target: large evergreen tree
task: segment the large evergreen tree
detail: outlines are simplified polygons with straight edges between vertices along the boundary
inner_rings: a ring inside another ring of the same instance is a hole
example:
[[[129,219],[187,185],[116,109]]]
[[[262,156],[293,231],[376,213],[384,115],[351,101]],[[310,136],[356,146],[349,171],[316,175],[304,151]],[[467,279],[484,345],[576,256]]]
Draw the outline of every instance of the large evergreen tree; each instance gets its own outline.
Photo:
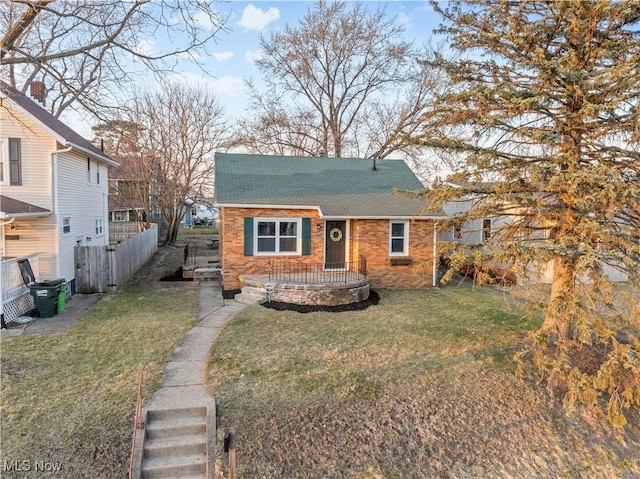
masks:
[[[624,409],[640,404],[640,316],[638,284],[640,245],[640,4],[636,1],[576,0],[528,0],[514,1],[478,0],[443,4],[432,2],[444,20],[439,31],[447,36],[457,57],[453,60],[438,56],[430,60],[449,74],[453,86],[441,99],[436,115],[424,120],[430,134],[420,142],[446,150],[461,161],[458,176],[468,180],[462,188],[437,188],[439,200],[474,196],[478,201],[463,219],[504,218],[492,232],[492,240],[475,252],[475,260],[512,268],[522,276],[553,264],[551,291],[544,305],[544,321],[529,349],[530,356],[553,388],[561,386],[568,404],[584,403],[594,405],[607,398],[609,418],[617,425],[625,424]],[[628,275],[630,294],[612,287],[602,269],[606,265]],[[453,254],[454,262],[468,260],[467,254]],[[440,126],[441,135],[433,135],[433,126]]]

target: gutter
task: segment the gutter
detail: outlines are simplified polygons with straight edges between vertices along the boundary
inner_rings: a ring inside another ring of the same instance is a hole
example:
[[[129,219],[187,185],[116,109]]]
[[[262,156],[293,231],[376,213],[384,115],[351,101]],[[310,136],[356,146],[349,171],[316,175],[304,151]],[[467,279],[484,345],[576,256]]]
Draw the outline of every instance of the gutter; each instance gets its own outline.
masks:
[[[90,156],[101,160],[112,166],[120,166],[120,164],[111,159],[101,155],[99,155],[92,151],[88,149],[71,142],[67,141],[66,144],[68,148],[80,151],[85,154]],[[64,150],[63,152],[70,151],[68,150]]]

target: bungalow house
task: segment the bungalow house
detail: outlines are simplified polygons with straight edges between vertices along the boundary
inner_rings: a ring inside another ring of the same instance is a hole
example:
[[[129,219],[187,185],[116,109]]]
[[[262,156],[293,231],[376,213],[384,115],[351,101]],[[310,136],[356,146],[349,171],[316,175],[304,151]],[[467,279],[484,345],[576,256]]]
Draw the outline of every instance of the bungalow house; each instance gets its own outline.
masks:
[[[63,278],[67,284],[69,293],[73,293],[75,285],[74,247],[78,245],[108,245],[108,189],[107,166],[118,165],[92,144],[45,110],[42,105],[0,81],[0,243],[2,262],[0,303],[7,322],[31,309],[29,290],[23,285],[17,260],[28,258],[36,277],[46,279]]]
[[[278,282],[278,271],[298,271],[299,281],[321,282],[323,278],[341,277],[339,273],[353,271],[364,272],[372,287],[389,288],[413,288],[434,285],[436,222],[445,216],[443,212],[425,213],[425,201],[417,194],[401,194],[408,191],[424,191],[424,186],[403,161],[344,158],[269,156],[242,154],[216,153],[216,204],[219,208],[220,256],[224,289],[241,289],[251,276],[270,274],[269,278]]]

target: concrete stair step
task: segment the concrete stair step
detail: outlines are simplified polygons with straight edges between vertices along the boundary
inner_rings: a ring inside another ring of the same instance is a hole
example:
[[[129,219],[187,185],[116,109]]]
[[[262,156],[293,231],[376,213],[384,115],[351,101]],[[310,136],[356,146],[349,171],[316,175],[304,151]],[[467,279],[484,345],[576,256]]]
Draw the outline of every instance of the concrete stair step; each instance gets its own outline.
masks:
[[[193,271],[193,278],[197,280],[217,280],[221,278],[221,271],[219,268],[207,267],[196,267]]]
[[[199,434],[206,434],[206,418],[198,417],[184,416],[186,417],[174,417],[157,420],[148,421],[145,429],[147,438],[151,439]]]
[[[192,455],[176,457],[145,458],[142,465],[142,479],[169,478],[177,478],[187,476],[204,477],[206,470],[206,457],[203,453],[196,455]]]
[[[205,418],[207,413],[207,408],[203,406],[196,406],[192,407],[175,408],[161,409],[157,409],[148,411],[147,417],[149,421],[161,420],[182,417],[198,417]]]
[[[151,439],[147,439],[144,444],[144,457],[153,458],[162,457],[177,456],[184,455],[182,456],[205,454],[207,450],[207,442],[205,434],[195,434],[191,435],[186,435],[162,437]]]

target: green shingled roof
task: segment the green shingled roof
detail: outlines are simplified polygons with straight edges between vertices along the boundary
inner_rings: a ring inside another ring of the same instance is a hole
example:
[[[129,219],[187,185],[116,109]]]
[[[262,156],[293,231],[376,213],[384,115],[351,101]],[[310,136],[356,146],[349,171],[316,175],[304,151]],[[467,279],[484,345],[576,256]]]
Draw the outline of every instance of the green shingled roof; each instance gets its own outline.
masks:
[[[394,189],[420,192],[424,187],[406,164],[400,160],[376,160],[377,171],[372,170],[372,159],[309,157],[270,156],[239,154],[216,153],[216,201],[222,205],[266,205],[319,207],[323,216],[336,217],[423,217],[445,216],[443,212],[425,213],[425,199],[409,197],[394,193]]]

